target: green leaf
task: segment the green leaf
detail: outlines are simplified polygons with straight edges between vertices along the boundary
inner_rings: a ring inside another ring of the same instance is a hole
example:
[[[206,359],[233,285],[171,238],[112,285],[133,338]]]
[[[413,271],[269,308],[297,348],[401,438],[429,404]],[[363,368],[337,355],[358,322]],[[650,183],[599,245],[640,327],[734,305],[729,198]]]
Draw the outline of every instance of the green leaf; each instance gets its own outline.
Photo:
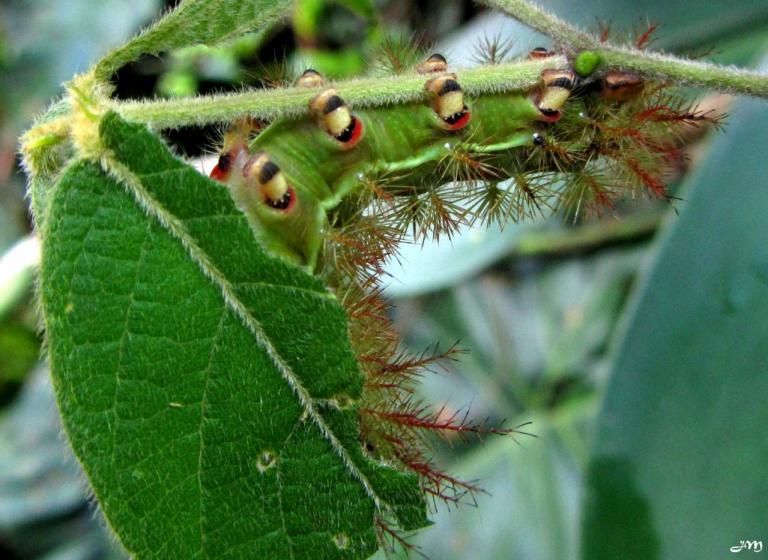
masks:
[[[355,404],[362,391],[362,377],[348,342],[345,311],[315,277],[270,255],[258,245],[243,214],[236,209],[227,191],[172,156],[143,126],[127,124],[112,113],[102,123],[102,140],[112,155],[107,158],[110,174],[88,161],[73,164],[57,186],[50,201],[43,244],[42,297],[55,387],[65,429],[107,518],[128,551],[140,558],[226,558],[230,557],[299,558],[365,558],[376,550],[375,515],[409,530],[426,525],[425,503],[416,478],[366,460],[359,446]]]
[[[725,558],[741,540],[764,539],[768,514],[768,478],[764,475],[768,457],[768,440],[763,433],[768,420],[768,252],[768,192],[765,181],[765,159],[762,147],[768,143],[768,108],[762,100],[743,100],[730,119],[728,134],[717,137],[705,163],[693,176],[680,217],[675,216],[663,239],[656,263],[642,284],[627,327],[617,349],[593,450],[583,533],[585,559],[644,559]]]
[[[213,45],[249,32],[258,32],[266,30],[290,12],[291,0],[184,0],[176,9],[121,47],[111,52],[96,65],[95,70],[97,78],[106,80],[119,68],[145,54],[154,54],[199,43]]]

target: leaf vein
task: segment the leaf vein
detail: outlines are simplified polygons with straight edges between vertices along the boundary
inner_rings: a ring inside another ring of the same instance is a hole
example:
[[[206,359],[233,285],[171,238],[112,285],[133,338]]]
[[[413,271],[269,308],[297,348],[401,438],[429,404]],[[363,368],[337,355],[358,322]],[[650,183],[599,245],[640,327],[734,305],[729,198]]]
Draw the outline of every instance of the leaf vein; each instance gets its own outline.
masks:
[[[226,305],[238,318],[265,352],[298,399],[305,413],[313,422],[322,435],[328,442],[347,470],[362,486],[379,511],[392,511],[392,507],[380,497],[366,476],[355,463],[353,459],[327,424],[315,405],[311,396],[297,375],[269,340],[260,323],[239,299],[233,286],[215,266],[206,254],[187,231],[181,221],[162,206],[146,189],[137,175],[127,166],[110,154],[104,154],[101,159],[102,168],[124,186],[137,203],[149,216],[154,218],[172,237],[176,238],[201,271],[218,289]]]

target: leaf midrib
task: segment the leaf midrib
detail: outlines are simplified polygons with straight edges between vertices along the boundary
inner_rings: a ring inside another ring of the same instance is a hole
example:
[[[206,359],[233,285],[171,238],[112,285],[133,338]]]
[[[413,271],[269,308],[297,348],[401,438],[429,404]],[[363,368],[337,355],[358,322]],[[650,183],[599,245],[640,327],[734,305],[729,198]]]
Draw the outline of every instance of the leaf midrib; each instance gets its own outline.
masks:
[[[351,456],[327,424],[315,406],[311,396],[298,377],[270,341],[259,322],[250,312],[244,303],[239,300],[233,286],[211,261],[204,250],[200,248],[179,219],[163,207],[145,188],[140,178],[127,166],[110,155],[104,155],[101,160],[101,164],[108,174],[127,189],[129,194],[150,218],[154,218],[169,235],[179,241],[193,262],[198,266],[205,277],[209,279],[219,291],[227,309],[234,314],[264,351],[299,401],[304,413],[312,420],[324,439],[328,441],[348,472],[362,485],[366,493],[379,511],[393,511],[392,507],[379,496],[366,476],[357,466]],[[294,288],[311,293],[324,299],[333,298],[332,294],[327,295],[301,287],[283,286],[259,282],[243,282],[239,284],[261,285],[279,289]],[[204,395],[201,404],[201,411],[205,404]],[[176,172],[183,171],[187,168],[179,168]]]

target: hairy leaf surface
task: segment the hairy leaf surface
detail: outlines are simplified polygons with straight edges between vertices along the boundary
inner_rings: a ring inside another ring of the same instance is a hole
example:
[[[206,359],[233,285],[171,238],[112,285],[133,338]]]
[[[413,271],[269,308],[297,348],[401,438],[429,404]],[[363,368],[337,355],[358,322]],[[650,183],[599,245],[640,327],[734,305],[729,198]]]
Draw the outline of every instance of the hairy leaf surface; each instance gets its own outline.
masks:
[[[415,478],[375,464],[363,456],[358,443],[355,401],[361,394],[363,380],[348,342],[344,310],[315,277],[264,252],[226,190],[175,158],[144,128],[108,115],[102,125],[102,140],[111,153],[103,163],[111,173],[91,162],[77,162],[70,167],[51,195],[43,242],[42,295],[55,386],[65,428],[108,519],[127,549],[138,557],[221,558],[237,557],[292,558],[365,558],[376,549],[375,515],[408,529],[426,525],[425,506]]]

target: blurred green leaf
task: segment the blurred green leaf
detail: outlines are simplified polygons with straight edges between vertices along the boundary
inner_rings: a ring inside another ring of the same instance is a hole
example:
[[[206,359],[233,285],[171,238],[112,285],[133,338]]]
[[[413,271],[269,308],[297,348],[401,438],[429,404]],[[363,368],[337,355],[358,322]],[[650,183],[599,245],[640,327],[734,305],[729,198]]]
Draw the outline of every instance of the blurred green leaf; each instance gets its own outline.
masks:
[[[473,412],[479,415],[509,416],[518,414],[521,406],[534,407],[547,406],[564,397],[563,391],[592,387],[597,377],[596,366],[602,363],[605,348],[643,253],[641,249],[604,250],[587,257],[577,256],[555,261],[539,260],[508,261],[509,269],[500,267],[454,289],[413,300],[401,300],[396,310],[396,323],[410,325],[405,334],[408,345],[416,351],[438,341],[445,348],[459,340],[459,347],[468,351],[455,363],[445,363],[446,367],[470,386],[458,388],[456,376],[426,376],[423,381],[425,395],[439,402],[458,394],[471,395]]]
[[[114,46],[135,32],[136,28],[147,21],[158,9],[159,0],[101,0],[97,6],[90,0],[38,0],[31,2],[16,0],[0,4],[0,26],[4,26],[8,42],[7,64],[0,74],[0,100],[15,127],[23,127],[35,113],[45,107],[62,82],[85,70],[105,48]]]
[[[108,79],[111,74],[125,64],[132,61],[145,54],[154,54],[200,43],[211,46],[246,33],[262,31],[288,15],[291,8],[291,0],[184,0],[171,12],[128,42],[103,58],[95,67],[97,78]]]
[[[765,539],[768,516],[768,440],[763,432],[768,422],[768,257],[768,194],[764,148],[768,143],[768,106],[764,101],[742,100],[731,118],[727,132],[716,139],[704,165],[693,174],[680,217],[673,217],[663,238],[657,260],[640,289],[612,364],[610,383],[599,420],[590,471],[585,520],[583,559],[637,559],[726,558],[730,547],[748,539]]]
[[[493,263],[509,252],[522,231],[530,229],[533,225],[524,223],[518,224],[510,223],[501,228],[496,223],[489,227],[463,227],[450,241],[446,239],[436,242],[428,240],[423,243],[403,244],[398,251],[399,257],[388,261],[386,271],[391,277],[385,288],[386,295],[395,298],[410,297],[446,288],[468,279]]]

